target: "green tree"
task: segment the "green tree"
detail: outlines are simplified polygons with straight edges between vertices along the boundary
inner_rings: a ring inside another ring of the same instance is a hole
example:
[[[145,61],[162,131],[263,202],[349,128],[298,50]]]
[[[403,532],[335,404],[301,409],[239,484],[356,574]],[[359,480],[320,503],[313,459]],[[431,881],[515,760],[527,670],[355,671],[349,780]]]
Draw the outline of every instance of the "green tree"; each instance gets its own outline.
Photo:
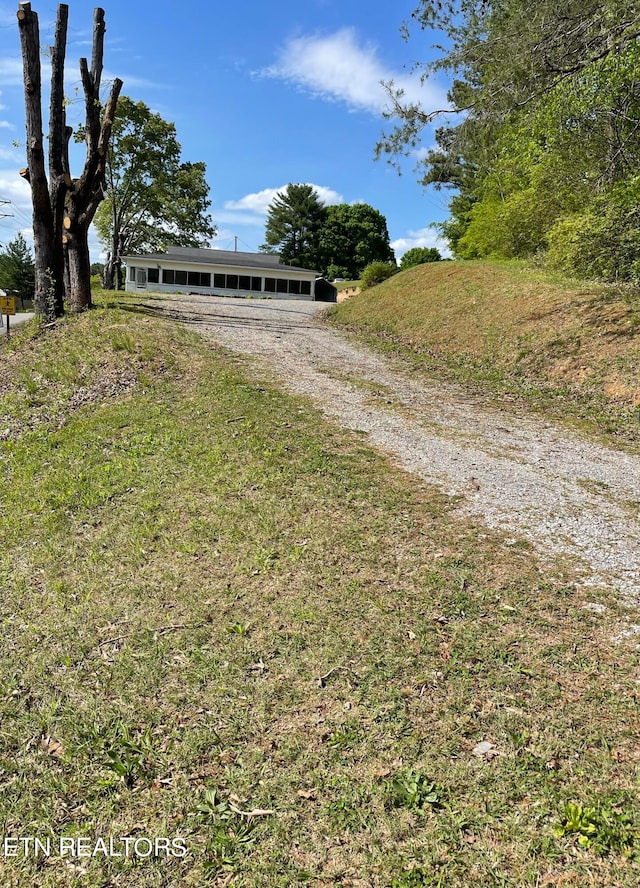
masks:
[[[359,279],[365,268],[373,262],[395,262],[395,257],[391,246],[385,217],[377,210],[365,203],[333,205],[327,208],[319,239],[320,268],[329,278],[342,277],[349,279]]]
[[[319,268],[319,243],[320,231],[325,221],[327,211],[317,191],[310,184],[297,184],[289,183],[283,191],[277,194],[269,206],[265,232],[265,244],[261,245],[260,250],[269,253],[278,253],[285,264],[310,268]]]
[[[96,214],[96,230],[107,252],[103,281],[105,288],[123,288],[122,257],[132,253],[162,251],[169,243],[182,246],[204,246],[215,235],[216,229],[208,212],[210,205],[205,163],[181,162],[181,147],[177,139],[175,125],[150,110],[147,105],[123,96],[119,102],[107,159],[106,179],[107,187],[106,198]]]
[[[465,258],[488,256],[527,256],[547,249],[553,229],[554,256],[560,256],[558,233],[571,230],[575,268],[616,268],[616,274],[636,266],[629,258],[629,244],[633,244],[638,220],[622,198],[640,163],[640,87],[637,76],[640,59],[640,0],[570,0],[560,5],[553,0],[529,4],[521,0],[422,0],[412,16],[421,26],[447,35],[435,61],[417,65],[424,76],[444,70],[455,76],[449,93],[450,109],[465,113],[436,131],[436,148],[428,152],[420,171],[422,184],[452,190],[451,217],[441,227],[455,255]],[[419,144],[425,126],[434,121],[438,113],[404,101],[401,92],[388,83],[398,124],[390,134],[384,134],[376,150],[396,158]],[[597,231],[607,230],[608,258],[603,262]],[[583,230],[576,221],[582,213],[591,221]],[[575,220],[563,229],[563,220]],[[622,254],[616,260],[616,242]]]
[[[400,267],[403,270],[422,264],[441,261],[441,255],[437,248],[415,247],[407,251],[401,258]]]
[[[32,255],[22,234],[20,232],[0,253],[0,288],[18,297],[21,301],[23,308],[25,300],[33,300],[35,289],[35,267]]]

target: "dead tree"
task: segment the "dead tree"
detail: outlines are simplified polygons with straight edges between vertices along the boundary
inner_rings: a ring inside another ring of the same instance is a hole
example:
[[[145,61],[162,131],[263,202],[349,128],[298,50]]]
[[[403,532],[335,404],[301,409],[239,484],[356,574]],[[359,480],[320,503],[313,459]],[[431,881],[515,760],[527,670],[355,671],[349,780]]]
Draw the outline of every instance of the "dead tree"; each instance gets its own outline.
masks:
[[[90,264],[88,245],[89,226],[104,195],[106,150],[111,132],[122,81],[114,80],[107,103],[103,110],[99,98],[102,72],[105,25],[103,8],[95,8],[91,69],[86,59],[80,59],[80,69],[85,97],[86,119],[85,128],[86,158],[81,178],[71,179],[68,147],[72,131],[67,127],[63,86],[68,14],[68,5],[59,3],[54,45],[51,54],[51,95],[49,129],[49,182],[45,168],[42,124],[40,51],[38,19],[29,2],[19,2],[18,16],[24,73],[27,143],[27,168],[20,173],[30,182],[32,194],[36,277],[35,308],[39,315],[50,318],[63,314],[63,297],[68,299],[72,311],[81,311],[91,305]]]

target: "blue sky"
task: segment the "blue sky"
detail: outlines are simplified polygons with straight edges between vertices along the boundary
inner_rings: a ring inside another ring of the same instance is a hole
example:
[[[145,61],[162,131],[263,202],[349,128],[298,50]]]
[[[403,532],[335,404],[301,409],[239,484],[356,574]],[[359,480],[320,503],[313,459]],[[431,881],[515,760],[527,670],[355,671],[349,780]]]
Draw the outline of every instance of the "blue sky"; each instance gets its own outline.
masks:
[[[206,162],[212,201],[211,213],[220,233],[212,246],[233,250],[235,236],[240,250],[256,250],[263,241],[266,210],[275,193],[289,182],[313,183],[326,203],[366,201],[384,214],[398,259],[410,246],[443,246],[428,224],[447,218],[446,194],[420,188],[413,170],[417,157],[406,159],[401,177],[382,160],[374,162],[373,151],[382,129],[391,125],[381,117],[387,100],[379,81],[393,79],[428,110],[446,107],[446,81],[421,83],[418,76],[411,76],[412,61],[429,57],[432,36],[416,30],[409,44],[402,39],[399,28],[415,6],[414,1],[362,0],[239,0],[223,3],[181,4],[164,0],[104,1],[106,24],[104,86],[116,75],[124,81],[123,94],[144,102],[166,119],[175,122],[184,160]],[[0,219],[0,241],[4,246],[19,230],[30,237],[31,211],[28,187],[17,174],[24,164],[24,105],[20,49],[15,5],[0,0],[0,199],[12,201],[0,210],[14,216]],[[81,122],[83,109],[77,59],[90,55],[93,3],[70,1],[65,90],[71,101],[67,114],[71,126]],[[41,45],[52,43],[56,3],[31,0],[40,22]],[[80,175],[83,156],[72,156],[72,175]],[[101,246],[92,237],[92,261],[99,261]],[[433,145],[433,131],[426,131],[422,150]],[[50,76],[44,57],[43,81]]]

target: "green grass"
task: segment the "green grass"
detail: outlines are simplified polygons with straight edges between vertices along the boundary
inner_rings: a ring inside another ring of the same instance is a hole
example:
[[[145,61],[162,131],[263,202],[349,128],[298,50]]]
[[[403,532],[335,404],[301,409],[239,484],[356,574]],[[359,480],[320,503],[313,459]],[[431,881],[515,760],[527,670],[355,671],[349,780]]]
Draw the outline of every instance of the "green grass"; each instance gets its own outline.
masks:
[[[511,405],[524,405],[627,444],[638,442],[640,411],[640,292],[635,288],[570,281],[516,262],[443,262],[424,265],[396,275],[388,281],[331,309],[332,322],[354,332],[379,349],[400,354],[421,372],[461,382]]]
[[[0,809],[4,836],[111,838],[130,836],[184,841],[187,857],[0,858],[3,886],[276,886],[525,886],[529,885],[636,886],[640,877],[638,797],[638,651],[633,641],[611,641],[622,620],[634,618],[610,601],[604,615],[589,611],[561,568],[542,570],[526,545],[506,546],[500,536],[454,517],[448,499],[395,471],[356,437],[326,424],[312,407],[255,378],[242,363],[174,325],[108,308],[69,320],[42,336],[26,331],[1,353],[0,488]],[[473,755],[484,740],[494,745],[489,755]]]

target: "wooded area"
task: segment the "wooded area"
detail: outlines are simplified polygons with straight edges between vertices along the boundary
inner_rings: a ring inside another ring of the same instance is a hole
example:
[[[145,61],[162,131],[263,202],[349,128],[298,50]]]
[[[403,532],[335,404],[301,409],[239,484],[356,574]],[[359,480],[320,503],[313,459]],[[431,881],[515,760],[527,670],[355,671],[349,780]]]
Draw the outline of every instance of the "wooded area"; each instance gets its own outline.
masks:
[[[571,0],[561,5],[552,0],[532,4],[517,0],[505,4],[488,0],[422,1],[413,13],[413,23],[443,38],[435,61],[415,66],[424,77],[443,71],[454,78],[449,94],[450,113],[428,113],[416,104],[407,103],[393,84],[387,84],[399,125],[380,140],[377,153],[397,158],[419,145],[426,126],[441,118],[444,124],[436,131],[437,147],[428,152],[419,172],[422,184],[453,190],[450,219],[440,227],[458,258],[544,256],[549,264],[571,274],[606,279],[640,280],[640,177],[637,173],[640,159],[640,4],[634,0]]]

